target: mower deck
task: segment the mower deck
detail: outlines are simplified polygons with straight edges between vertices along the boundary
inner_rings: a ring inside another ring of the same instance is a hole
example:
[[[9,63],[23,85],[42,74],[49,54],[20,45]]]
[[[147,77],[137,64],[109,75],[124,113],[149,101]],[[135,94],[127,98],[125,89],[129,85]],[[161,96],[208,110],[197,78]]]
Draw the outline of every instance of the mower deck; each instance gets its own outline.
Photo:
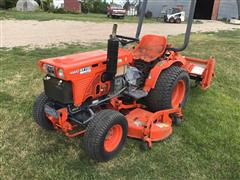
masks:
[[[175,113],[180,117],[181,117],[181,111],[179,108],[175,109],[168,110],[164,110],[153,113],[141,108],[137,108],[129,112],[126,116],[126,118],[128,122],[128,136],[133,138],[142,139],[142,140],[147,142],[150,148],[152,145],[152,141],[160,141],[165,139],[171,135],[172,133],[172,120],[169,115]]]
[[[168,110],[163,110],[153,113],[142,108],[135,108],[125,115],[126,119],[128,123],[128,137],[139,139],[143,140],[143,141],[148,143],[148,147],[151,148],[153,141],[160,141],[165,139],[171,135],[172,131],[173,117],[169,117],[174,114],[178,118],[182,118],[181,108],[170,109]],[[48,118],[54,125],[54,129],[61,129],[65,135],[71,138],[85,134],[85,130],[75,131],[78,129],[78,125],[71,123],[68,118],[68,113],[67,108],[62,108],[56,111],[48,106],[46,106],[45,111]]]

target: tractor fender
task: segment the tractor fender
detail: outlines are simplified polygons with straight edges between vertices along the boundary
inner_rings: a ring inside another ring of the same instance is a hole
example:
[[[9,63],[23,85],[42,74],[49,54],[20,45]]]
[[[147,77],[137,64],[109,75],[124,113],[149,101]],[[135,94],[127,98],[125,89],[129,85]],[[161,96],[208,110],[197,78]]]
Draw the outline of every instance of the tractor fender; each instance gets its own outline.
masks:
[[[168,68],[173,65],[175,65],[180,67],[184,64],[179,60],[164,60],[159,62],[151,69],[151,70],[145,82],[144,90],[145,92],[149,92],[152,88],[154,88],[160,74],[163,70]]]

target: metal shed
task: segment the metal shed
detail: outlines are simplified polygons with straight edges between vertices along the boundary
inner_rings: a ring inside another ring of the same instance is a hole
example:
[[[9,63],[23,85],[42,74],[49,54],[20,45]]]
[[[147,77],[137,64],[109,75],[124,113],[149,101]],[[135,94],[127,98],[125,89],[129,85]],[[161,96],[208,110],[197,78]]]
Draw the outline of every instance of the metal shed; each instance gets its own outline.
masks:
[[[197,0],[197,1],[194,18],[197,19],[211,19],[232,18],[238,18],[240,15],[238,15],[238,2],[240,7],[240,0]],[[148,6],[147,9],[148,10],[152,11],[154,17],[159,17],[161,13],[162,10],[168,8],[172,8],[178,6],[182,7],[186,11],[186,15],[188,16],[190,1],[191,0],[149,0]]]

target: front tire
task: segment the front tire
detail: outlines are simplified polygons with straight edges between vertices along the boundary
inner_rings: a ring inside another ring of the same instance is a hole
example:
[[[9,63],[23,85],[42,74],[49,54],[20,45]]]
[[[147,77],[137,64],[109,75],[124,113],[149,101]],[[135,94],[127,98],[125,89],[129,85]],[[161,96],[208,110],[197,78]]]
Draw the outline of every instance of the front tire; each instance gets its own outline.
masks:
[[[161,110],[174,108],[181,107],[183,108],[188,98],[190,89],[190,79],[188,73],[183,69],[177,66],[171,66],[163,71],[158,78],[158,79],[155,86],[149,93],[145,100],[146,104],[150,110],[154,112],[157,111]]]
[[[111,159],[117,155],[123,147],[125,143],[127,136],[127,131],[128,125],[126,120],[124,116],[120,113],[116,111],[112,110],[102,110],[94,116],[94,117],[90,122],[86,129],[86,132],[84,136],[84,140],[83,143],[85,152],[93,159],[99,162],[107,161]]]
[[[42,93],[37,97],[33,106],[33,118],[38,125],[44,129],[49,130],[54,130],[54,127],[50,120],[46,117],[44,110],[44,108],[45,104],[49,102],[49,98],[46,96],[44,92]]]
[[[175,19],[174,18],[170,18],[169,21],[169,23],[175,23]]]

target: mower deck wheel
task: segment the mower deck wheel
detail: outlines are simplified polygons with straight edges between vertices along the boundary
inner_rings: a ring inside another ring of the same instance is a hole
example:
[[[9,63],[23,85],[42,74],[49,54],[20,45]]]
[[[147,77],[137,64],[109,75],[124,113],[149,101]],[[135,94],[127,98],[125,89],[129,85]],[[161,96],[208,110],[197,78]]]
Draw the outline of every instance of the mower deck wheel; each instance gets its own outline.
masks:
[[[172,121],[175,126],[180,126],[182,124],[183,120],[183,119],[174,115],[172,118]]]
[[[103,110],[95,114],[95,115],[88,125],[86,129],[86,132],[84,136],[83,147],[87,154],[93,159],[99,162],[106,161],[110,160],[111,159],[117,155],[123,147],[125,143],[127,137],[127,133],[128,125],[126,120],[124,116],[120,113],[116,111],[107,109],[108,110]]]
[[[146,151],[150,150],[150,148],[148,144],[148,143],[143,141],[143,142],[140,143],[139,147],[141,151]]]
[[[44,92],[42,93],[36,98],[33,108],[33,119],[35,120],[38,125],[44,129],[49,130],[54,130],[54,127],[50,120],[46,117],[44,110],[44,108],[45,104],[49,102],[49,98],[46,96]]]
[[[177,117],[178,118],[174,119],[173,123],[174,125],[179,126],[182,124],[183,120],[182,119]]]

